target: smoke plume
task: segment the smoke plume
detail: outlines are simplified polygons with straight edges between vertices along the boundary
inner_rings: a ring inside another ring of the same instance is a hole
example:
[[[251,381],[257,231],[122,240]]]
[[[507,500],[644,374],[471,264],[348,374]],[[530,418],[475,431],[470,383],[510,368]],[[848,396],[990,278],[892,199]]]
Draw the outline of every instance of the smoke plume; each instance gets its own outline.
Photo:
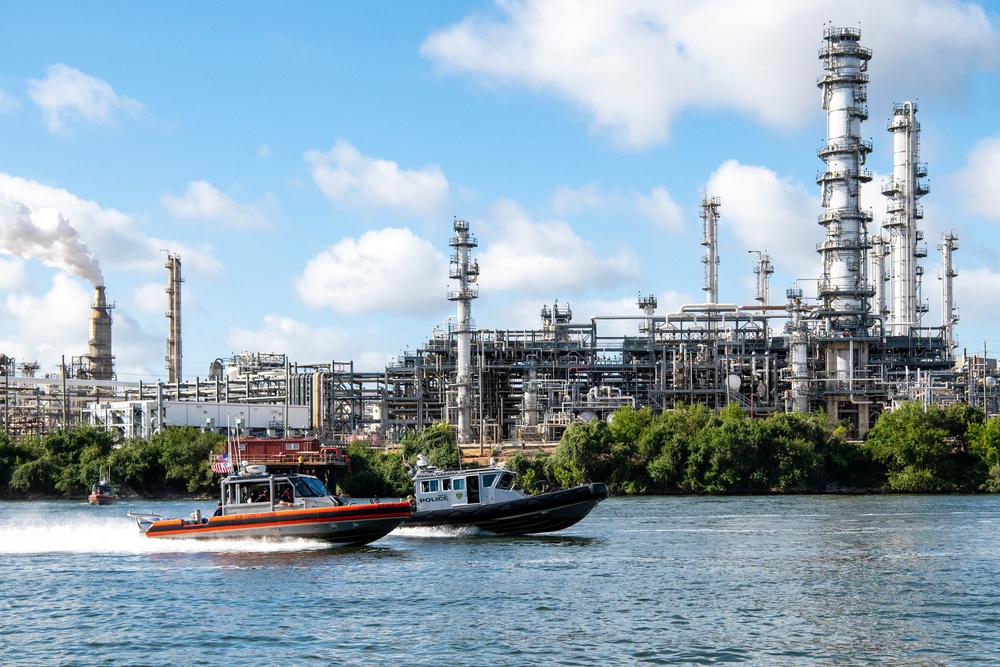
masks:
[[[62,269],[70,273],[87,279],[95,286],[103,286],[103,276],[98,263],[79,236],[77,232],[61,214],[53,209],[45,209],[33,212],[23,204],[0,196],[0,252],[42,261],[47,266]]]

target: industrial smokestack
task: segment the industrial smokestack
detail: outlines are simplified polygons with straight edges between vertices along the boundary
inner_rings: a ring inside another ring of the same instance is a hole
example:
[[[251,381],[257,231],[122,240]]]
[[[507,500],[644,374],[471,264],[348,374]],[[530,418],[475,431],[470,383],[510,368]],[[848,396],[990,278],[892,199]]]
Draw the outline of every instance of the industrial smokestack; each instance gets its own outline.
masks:
[[[90,319],[90,331],[88,355],[89,369],[91,378],[97,380],[114,380],[112,345],[112,321],[110,313],[110,308],[107,303],[104,286],[95,286],[95,298]]]
[[[169,326],[166,357],[168,374],[168,381],[172,383],[179,382],[182,378],[182,350],[181,327],[181,285],[183,281],[181,277],[181,263],[179,255],[168,255],[165,267],[169,270],[169,281],[166,291],[168,295],[168,310],[166,314]]]

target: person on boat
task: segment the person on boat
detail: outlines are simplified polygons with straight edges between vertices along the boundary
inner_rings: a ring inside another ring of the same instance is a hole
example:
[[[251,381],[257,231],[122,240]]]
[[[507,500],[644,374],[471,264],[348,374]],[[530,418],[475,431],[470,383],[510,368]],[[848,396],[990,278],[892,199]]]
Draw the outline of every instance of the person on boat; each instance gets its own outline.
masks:
[[[222,502],[220,501],[219,500],[217,508],[214,513],[213,516],[221,516],[223,511],[222,508]]]
[[[270,499],[266,491],[261,491],[254,500],[254,502],[269,502]]]
[[[279,500],[279,504],[284,505],[293,505],[293,495],[290,488],[286,487],[280,495]]]

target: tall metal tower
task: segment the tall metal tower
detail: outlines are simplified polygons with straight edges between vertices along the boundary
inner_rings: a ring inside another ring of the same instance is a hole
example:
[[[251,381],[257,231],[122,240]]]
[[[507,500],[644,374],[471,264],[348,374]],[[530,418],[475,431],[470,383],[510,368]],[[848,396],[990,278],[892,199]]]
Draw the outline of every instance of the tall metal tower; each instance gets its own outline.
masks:
[[[863,396],[864,386],[858,384],[868,369],[868,342],[873,321],[869,303],[875,292],[867,281],[867,223],[873,219],[871,213],[861,209],[859,197],[861,183],[871,181],[872,173],[863,168],[872,145],[860,137],[861,122],[867,118],[867,70],[872,51],[860,45],[860,29],[827,27],[824,31],[825,46],[818,51],[826,72],[816,82],[822,91],[822,106],[827,112],[828,142],[817,152],[827,167],[816,179],[822,190],[822,205],[828,211],[820,216],[819,223],[826,228],[826,240],[817,247],[822,256],[823,272],[817,290],[821,305],[818,314],[825,322],[823,339],[825,377],[830,381],[823,388],[827,412],[831,420],[850,419],[859,433],[864,434],[869,428],[872,403]]]
[[[459,280],[459,289],[448,293],[448,299],[458,303],[457,321],[455,331],[457,346],[456,398],[457,420],[457,439],[460,444],[468,443],[471,439],[470,417],[471,411],[470,381],[472,324],[471,317],[471,300],[478,297],[478,291],[471,285],[477,281],[479,270],[478,263],[471,260],[471,249],[478,245],[474,236],[469,233],[469,226],[466,221],[455,219],[454,226],[456,236],[451,239],[449,245],[456,249],[451,258],[449,278]]]
[[[891,198],[887,211],[890,216],[882,225],[889,233],[889,304],[888,331],[891,335],[904,336],[909,334],[911,329],[919,326],[920,317],[926,310],[919,301],[919,276],[921,272],[916,260],[927,255],[926,247],[917,246],[923,235],[916,225],[923,216],[922,208],[918,204],[918,199],[929,192],[929,187],[919,180],[927,175],[926,166],[919,163],[919,142],[920,126],[916,119],[917,104],[910,102],[894,105],[894,114],[887,128],[893,135],[894,163],[892,179],[882,189],[883,194]]]
[[[886,265],[887,247],[888,241],[880,235],[873,235],[871,239],[871,251],[869,256],[872,264],[871,273],[874,291],[872,302],[872,312],[880,316],[888,317],[886,289],[887,280]]]
[[[870,49],[860,46],[860,29],[827,27],[824,31],[825,46],[818,51],[827,73],[817,80],[822,92],[823,108],[827,110],[828,143],[817,152],[827,167],[816,179],[822,190],[822,204],[827,210],[818,221],[826,228],[827,238],[818,248],[823,260],[823,274],[817,291],[831,329],[837,331],[860,332],[868,326],[868,299],[873,295],[870,286],[866,284],[864,266],[867,223],[872,219],[871,213],[862,211],[859,202],[859,185],[872,179],[871,171],[862,169],[872,144],[860,138],[860,123],[868,117],[866,84],[868,80],[867,67],[872,54]]]
[[[953,279],[958,275],[953,264],[953,252],[958,249],[958,239],[954,232],[943,234],[942,242],[940,248],[942,260],[941,273],[942,286],[941,301],[941,320],[944,345],[946,352],[950,352],[955,345],[954,336],[954,326],[959,320],[958,312],[955,307],[953,295]]]
[[[709,198],[706,193],[700,205],[702,209],[700,216],[704,221],[704,232],[701,244],[706,247],[705,255],[703,259],[705,266],[705,283],[703,289],[706,293],[706,304],[718,304],[718,268],[719,264],[718,247],[718,227],[720,200],[717,196]]]
[[[758,256],[754,271],[757,277],[756,295],[754,299],[761,304],[762,312],[765,311],[769,300],[769,277],[775,272],[768,253],[760,251],[747,251]]]
[[[112,321],[110,310],[115,306],[109,306],[106,299],[105,288],[102,284],[95,287],[95,298],[90,319],[90,334],[88,342],[88,359],[90,379],[99,380],[114,380],[112,345]]]
[[[650,294],[646,297],[642,297],[640,292],[637,300],[637,304],[644,314],[644,318],[640,323],[639,330],[640,334],[648,335],[652,338],[655,333],[655,326],[653,318],[658,304],[655,295]]]
[[[808,360],[809,334],[807,325],[804,318],[805,308],[802,302],[803,290],[796,286],[786,290],[787,306],[789,317],[786,327],[790,337],[789,361],[791,384],[791,388],[786,397],[786,412],[809,412],[809,382],[810,378]]]
[[[166,357],[169,383],[179,382],[182,378],[182,350],[181,327],[181,285],[183,281],[181,274],[181,261],[179,256],[168,254],[165,266],[168,270],[169,275],[167,291],[168,297],[168,310],[166,314],[168,325],[167,353]]]

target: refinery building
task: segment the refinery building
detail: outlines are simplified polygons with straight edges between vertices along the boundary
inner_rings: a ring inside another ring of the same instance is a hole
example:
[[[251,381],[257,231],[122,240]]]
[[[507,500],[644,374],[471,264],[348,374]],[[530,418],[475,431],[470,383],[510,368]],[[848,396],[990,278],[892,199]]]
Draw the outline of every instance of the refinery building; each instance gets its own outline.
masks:
[[[34,368],[0,355],[0,374],[4,374],[3,428],[14,434],[38,433],[81,420],[117,430],[124,437],[145,437],[169,425],[191,425],[223,431],[238,426],[245,434],[283,436],[310,434],[332,443],[360,436],[379,443],[393,443],[405,432],[446,420],[455,427],[459,441],[468,445],[553,442],[575,421],[607,418],[622,405],[663,411],[685,403],[720,409],[734,402],[753,415],[824,411],[833,421],[848,421],[856,438],[864,435],[881,412],[909,399],[941,405],[962,400],[997,415],[996,363],[981,356],[956,355],[954,329],[958,316],[952,293],[957,236],[948,233],[938,240],[937,289],[924,283],[928,243],[920,227],[927,166],[920,161],[920,128],[917,104],[903,101],[884,111],[892,144],[893,172],[882,188],[885,206],[859,200],[860,185],[873,179],[865,161],[873,145],[862,137],[862,124],[868,119],[867,88],[871,50],[863,46],[858,28],[826,27],[819,59],[823,70],[817,81],[827,118],[828,138],[818,149],[817,179],[825,238],[815,249],[823,260],[815,299],[806,300],[796,284],[774,294],[770,288],[771,257],[756,251],[757,293],[752,304],[719,303],[718,228],[725,202],[707,192],[702,200],[705,301],[659,313],[655,294],[639,295],[635,311],[575,321],[569,303],[542,306],[537,329],[478,330],[472,311],[478,296],[475,234],[466,221],[454,220],[449,277],[457,313],[421,344],[379,372],[356,371],[352,361],[301,364],[283,354],[250,352],[215,361],[202,379],[184,381],[181,371],[181,258],[168,255],[167,380],[153,384],[116,382],[113,371],[111,312],[102,287],[96,288],[88,355],[69,359],[60,378],[34,378]],[[940,292],[940,322],[927,322],[927,293]],[[630,321],[632,334],[620,335],[621,320]],[[877,220],[869,209],[886,211]]]

